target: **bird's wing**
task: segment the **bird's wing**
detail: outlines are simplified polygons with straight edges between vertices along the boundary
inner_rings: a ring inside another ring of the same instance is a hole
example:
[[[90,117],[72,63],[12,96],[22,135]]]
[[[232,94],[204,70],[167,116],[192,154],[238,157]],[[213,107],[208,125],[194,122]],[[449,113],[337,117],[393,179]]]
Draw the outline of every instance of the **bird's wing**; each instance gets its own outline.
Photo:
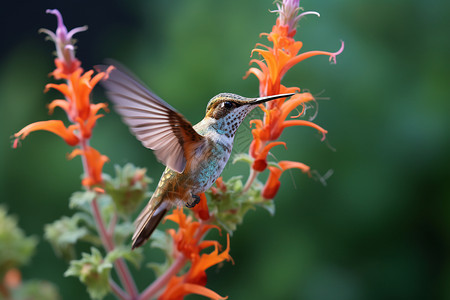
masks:
[[[109,76],[102,84],[105,88],[109,98],[114,104],[115,109],[122,117],[124,121],[130,128],[132,132],[142,143],[147,148],[154,150],[156,157],[165,165],[175,171],[180,173],[184,171],[189,151],[195,148],[204,140],[203,136],[199,135],[185,118],[172,107],[152,92],[126,71],[116,66],[110,71]],[[99,66],[96,68],[103,72],[109,67],[107,66]]]

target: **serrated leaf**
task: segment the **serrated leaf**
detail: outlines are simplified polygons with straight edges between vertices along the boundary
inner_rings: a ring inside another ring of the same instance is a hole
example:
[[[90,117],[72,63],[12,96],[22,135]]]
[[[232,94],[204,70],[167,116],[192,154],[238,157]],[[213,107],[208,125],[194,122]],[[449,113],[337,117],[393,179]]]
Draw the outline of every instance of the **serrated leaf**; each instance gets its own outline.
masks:
[[[143,257],[142,256],[142,250],[138,248],[138,249],[133,250],[129,247],[122,246],[124,247],[116,247],[113,251],[109,252],[105,258],[106,263],[107,262],[114,263],[117,259],[121,258],[125,259],[131,263],[135,265],[136,268],[139,268],[140,265]]]
[[[110,195],[106,194],[102,194],[98,196],[97,201],[101,214],[104,223],[107,224],[109,223],[111,219],[117,212],[116,213],[116,208],[114,204]]]
[[[82,210],[86,212],[90,212],[90,204],[96,197],[97,195],[98,194],[92,191],[77,191],[72,194],[69,200],[69,208],[74,209],[78,209]]]
[[[113,267],[112,262],[105,260],[98,249],[91,247],[91,253],[82,253],[82,258],[79,260],[72,260],[68,269],[64,274],[65,277],[74,276],[79,278],[81,282],[85,284],[89,294],[92,299],[101,299],[107,295],[110,290],[109,282],[108,281],[112,267]]]
[[[80,215],[75,215],[71,217],[63,216],[61,219],[57,220],[50,224],[45,225],[44,230],[44,238],[50,242],[56,254],[62,257],[67,260],[73,259],[75,256],[74,244],[80,239],[87,237],[89,234],[89,230],[85,227],[79,225]]]
[[[226,187],[225,191],[218,189],[213,193],[209,190],[208,192],[210,200],[208,204],[210,212],[215,216],[214,222],[231,234],[236,229],[238,225],[242,223],[245,216],[248,211],[260,205],[274,215],[275,209],[274,202],[264,199],[261,194],[263,186],[261,182],[255,180],[249,190],[244,193],[243,188],[242,176],[234,176],[224,183]]]
[[[105,191],[111,196],[119,214],[126,219],[134,212],[143,200],[149,197],[148,184],[152,182],[151,178],[147,177],[145,168],[138,168],[131,164],[126,164],[123,168],[115,164],[115,177],[107,176],[105,178]]]
[[[84,212],[76,212],[72,217],[72,219],[76,220],[79,224],[84,224],[87,228],[96,230],[96,225],[92,215],[88,213]]]

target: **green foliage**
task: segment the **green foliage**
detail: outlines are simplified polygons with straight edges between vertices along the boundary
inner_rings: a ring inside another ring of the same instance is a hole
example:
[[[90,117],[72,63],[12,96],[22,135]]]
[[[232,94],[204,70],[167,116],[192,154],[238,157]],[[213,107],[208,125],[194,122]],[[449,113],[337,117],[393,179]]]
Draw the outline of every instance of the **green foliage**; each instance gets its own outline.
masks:
[[[161,276],[170,266],[173,262],[174,258],[173,253],[173,242],[170,236],[166,234],[160,230],[155,230],[151,236],[151,240],[150,247],[160,249],[165,255],[165,261],[162,263],[153,262],[147,264],[147,267],[152,268],[155,273],[157,277]]]
[[[86,240],[97,245],[101,244],[100,238],[90,233],[90,231],[87,227],[80,224],[89,217],[85,214],[78,213],[71,217],[63,216],[61,219],[57,220],[50,224],[45,225],[44,230],[44,236],[51,244],[56,254],[67,260],[74,259],[76,256],[75,249],[75,245],[78,240]],[[84,215],[84,218],[80,217]]]
[[[131,222],[127,221],[125,222],[119,223],[115,226],[114,233],[114,239],[117,245],[119,245],[126,244],[130,242],[129,240],[130,236],[134,233],[135,227]]]
[[[111,196],[119,214],[123,217],[127,218],[135,211],[142,201],[150,196],[150,195],[147,189],[148,184],[152,182],[152,179],[146,176],[146,169],[136,167],[130,163],[129,163],[122,167],[116,165],[115,170],[116,176],[113,178],[108,175],[104,174],[105,188],[106,193]]]
[[[69,202],[69,207],[72,209],[79,209],[81,210],[89,213],[91,211],[90,206],[91,202],[99,195],[95,192],[93,191],[89,191],[85,190],[87,191],[82,191],[74,192],[71,196]]]
[[[38,240],[34,237],[26,237],[24,233],[17,225],[17,220],[14,218],[7,215],[6,209],[2,206],[0,206],[0,278],[3,278],[4,275],[9,269],[20,266],[27,263],[34,252]]]
[[[69,269],[63,274],[66,276],[74,276],[79,278],[81,282],[85,284],[89,294],[92,299],[102,299],[110,290],[109,284],[108,282],[111,270],[113,266],[112,261],[103,258],[99,250],[93,247],[92,246],[90,254],[86,253],[82,253],[82,258],[79,260],[71,260]]]
[[[125,259],[131,263],[137,268],[139,268],[142,261],[143,256],[142,255],[142,249],[140,248],[133,250],[128,246],[120,246],[109,252],[108,253],[105,259],[106,260],[112,262],[113,262],[120,258],[124,258]]]
[[[79,278],[81,282],[86,285],[88,293],[92,299],[101,299],[107,295],[110,290],[109,282],[110,272],[115,261],[120,258],[124,258],[135,265],[138,268],[142,259],[142,251],[133,251],[130,247],[118,247],[111,251],[110,250],[104,258],[99,250],[93,247],[91,249],[91,253],[82,253],[82,258],[78,260],[72,260],[68,269],[64,274],[66,276],[74,276]]]
[[[275,212],[275,207],[273,201],[265,199],[261,196],[261,193],[263,186],[259,181],[255,180],[249,190],[245,192],[243,190],[242,176],[236,176],[223,183],[226,188],[222,189],[219,188],[213,191],[211,189],[207,191],[210,197],[209,207],[210,213],[215,216],[214,222],[231,234],[236,230],[237,226],[242,223],[245,215],[250,209],[254,209],[256,206],[260,206],[264,208],[272,214]]]
[[[114,204],[111,197],[107,194],[101,194],[91,191],[86,190],[84,191],[79,191],[72,194],[69,203],[69,207],[72,209],[78,209],[85,213],[85,221],[90,224],[91,224],[94,229],[95,225],[95,221],[92,217],[92,213],[91,202],[95,199],[97,202],[105,222],[109,222],[115,213],[116,213]]]
[[[49,282],[40,280],[31,280],[23,283],[19,287],[12,290],[10,299],[19,300],[57,300],[61,299],[57,287],[53,284]]]
[[[45,226],[45,237],[51,244],[56,254],[70,261],[70,265],[64,276],[77,276],[86,286],[91,299],[101,299],[110,292],[109,277],[115,260],[124,259],[133,264],[138,268],[142,260],[142,249],[131,250],[130,244],[130,237],[134,230],[134,226],[130,220],[130,216],[144,199],[149,196],[148,185],[152,180],[144,174],[147,170],[128,164],[123,167],[115,166],[116,176],[103,175],[105,179],[105,194],[87,190],[72,193],[68,207],[77,211],[72,217],[65,216],[58,220]],[[101,221],[105,227],[107,238],[110,238],[114,249],[110,251],[103,257],[98,247],[102,245],[102,240],[99,235],[97,223],[100,221],[95,218],[93,204],[98,207],[101,217]],[[77,259],[76,246],[79,241],[87,242],[96,247],[91,247],[91,253],[81,253],[81,259]]]

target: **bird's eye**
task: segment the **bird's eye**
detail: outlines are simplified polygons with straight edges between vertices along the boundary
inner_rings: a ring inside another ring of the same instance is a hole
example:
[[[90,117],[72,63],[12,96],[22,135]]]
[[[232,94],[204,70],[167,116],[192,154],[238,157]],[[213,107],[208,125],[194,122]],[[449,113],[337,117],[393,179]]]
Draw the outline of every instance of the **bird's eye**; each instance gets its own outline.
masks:
[[[225,101],[224,103],[223,101],[223,107],[227,109],[231,109],[233,107],[233,103],[229,101]]]

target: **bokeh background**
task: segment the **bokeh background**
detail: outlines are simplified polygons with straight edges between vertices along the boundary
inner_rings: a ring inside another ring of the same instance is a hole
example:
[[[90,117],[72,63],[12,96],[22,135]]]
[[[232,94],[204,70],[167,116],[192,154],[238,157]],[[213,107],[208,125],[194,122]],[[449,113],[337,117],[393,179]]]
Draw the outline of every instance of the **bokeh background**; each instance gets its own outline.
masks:
[[[282,187],[276,198],[277,213],[273,217],[261,208],[250,213],[231,239],[231,254],[236,264],[227,263],[219,270],[214,268],[209,271],[208,287],[232,299],[290,299],[321,300],[392,299],[450,299],[450,188],[449,171],[450,135],[449,100],[450,1],[399,0],[395,1],[305,0],[300,3],[306,9],[320,12],[321,17],[307,16],[301,22],[296,38],[304,42],[304,50],[337,51],[341,40],[345,41],[345,49],[334,66],[323,56],[311,58],[294,67],[286,76],[284,83],[289,86],[299,86],[322,98],[316,122],[329,131],[326,142],[322,143],[318,134],[311,128],[288,128],[281,138],[288,142],[288,150],[274,149],[275,158],[302,161],[324,175],[330,168],[334,173],[324,186],[297,171],[284,173]],[[52,80],[46,76],[53,69],[53,45],[37,32],[39,28],[56,29],[55,16],[45,14],[46,8],[59,8],[69,29],[88,24],[89,31],[75,35],[78,40],[77,56],[86,69],[103,62],[105,58],[113,58],[125,64],[175,107],[194,123],[202,118],[207,101],[215,94],[226,91],[249,96],[257,96],[258,84],[255,78],[241,79],[248,68],[250,52],[257,42],[267,42],[257,36],[262,32],[269,32],[277,17],[268,10],[276,8],[271,0],[219,1],[110,1],[12,1],[2,4],[0,19],[2,31],[0,54],[0,200],[19,221],[26,234],[40,237],[38,249],[30,264],[22,269],[24,279],[39,278],[56,283],[64,299],[84,299],[88,297],[82,284],[75,277],[63,278],[67,264],[55,256],[50,246],[43,238],[43,226],[65,214],[69,216],[68,197],[80,188],[81,165],[78,159],[67,161],[66,155],[71,149],[50,133],[36,133],[27,138],[19,149],[12,149],[10,136],[31,122],[49,119],[45,106],[59,95],[55,92],[43,93],[44,85]],[[130,162],[147,169],[156,182],[163,169],[151,152],[140,145],[113,112],[98,121],[91,144],[111,159],[104,171],[112,174],[114,164]],[[247,173],[247,166],[228,166],[223,177]],[[141,288],[152,278],[152,272],[137,271]],[[95,101],[106,101],[101,88],[94,92]],[[55,118],[62,118],[63,114],[56,111]]]

